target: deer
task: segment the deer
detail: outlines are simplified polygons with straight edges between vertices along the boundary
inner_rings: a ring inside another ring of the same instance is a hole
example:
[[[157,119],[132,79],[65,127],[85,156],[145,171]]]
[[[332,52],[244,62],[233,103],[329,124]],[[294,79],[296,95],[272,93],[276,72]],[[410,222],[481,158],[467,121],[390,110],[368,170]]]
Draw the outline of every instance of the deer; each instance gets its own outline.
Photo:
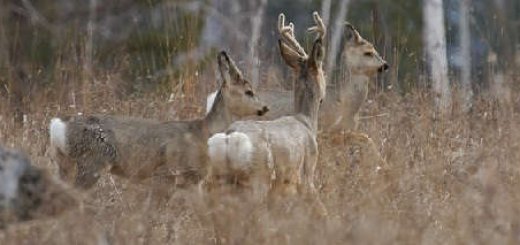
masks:
[[[50,123],[49,132],[53,158],[59,166],[59,175],[81,189],[89,189],[99,180],[101,170],[108,169],[111,174],[135,181],[145,180],[153,176],[155,171],[164,168],[171,170],[173,182],[181,186],[196,183],[205,175],[206,153],[206,141],[212,135],[225,129],[234,121],[242,117],[253,115],[261,116],[268,112],[268,107],[259,99],[250,83],[226,52],[222,50],[217,57],[219,70],[222,80],[211,111],[202,118],[189,121],[170,121],[162,122],[150,119],[108,115],[82,115],[59,118],[53,118]]]
[[[285,14],[280,14],[278,19],[279,47],[282,58],[294,73],[296,79],[294,93],[294,114],[280,117],[269,121],[261,121],[251,120],[234,122],[223,132],[215,134],[208,139],[208,153],[210,161],[208,165],[208,175],[205,179],[204,184],[208,190],[217,189],[221,186],[235,186],[239,189],[251,192],[253,197],[267,198],[280,196],[295,195],[300,195],[310,200],[320,217],[327,215],[327,211],[319,198],[318,193],[314,185],[314,173],[318,159],[318,145],[317,141],[318,115],[321,102],[325,98],[326,84],[322,64],[324,57],[324,47],[323,40],[326,34],[326,28],[317,12],[313,12],[313,17],[315,25],[308,30],[318,33],[309,55],[294,37],[294,24],[285,25]]]
[[[344,50],[341,56],[342,64],[345,64],[345,69],[342,71],[344,79],[339,81],[336,88],[331,88],[337,90],[336,96],[329,96],[327,101],[325,101],[320,119],[320,123],[324,133],[332,136],[333,141],[349,145],[357,145],[365,148],[362,152],[363,162],[376,164],[376,170],[380,169],[382,165],[387,165],[373,140],[367,134],[358,131],[360,110],[367,98],[369,87],[369,81],[379,73],[382,73],[389,69],[389,65],[379,54],[372,43],[363,38],[351,23],[346,22],[344,34],[345,41]]]
[[[47,217],[51,217],[56,216],[73,207],[79,206],[79,201],[74,195],[74,191],[60,181],[53,178],[45,171],[31,164],[29,159],[26,154],[18,150],[5,148],[0,146],[0,230],[11,224]]]
[[[345,64],[344,74],[344,79],[339,81],[338,87],[330,86],[327,87],[327,96],[324,101],[319,114],[319,121],[320,133],[326,135],[333,136],[335,143],[355,144],[368,147],[368,157],[370,157],[371,161],[380,163],[384,161],[372,139],[365,133],[358,132],[359,118],[359,112],[367,98],[369,87],[369,83],[372,77],[389,69],[389,65],[379,54],[374,47],[374,45],[362,37],[356,29],[347,21],[344,25],[344,35],[345,43],[343,51],[341,55],[342,64]],[[263,119],[274,119],[294,112],[294,101],[292,91],[266,91],[260,90],[256,93],[265,101],[277,101],[274,103],[270,104],[270,112]],[[211,93],[207,98],[207,109],[212,103],[215,93]]]

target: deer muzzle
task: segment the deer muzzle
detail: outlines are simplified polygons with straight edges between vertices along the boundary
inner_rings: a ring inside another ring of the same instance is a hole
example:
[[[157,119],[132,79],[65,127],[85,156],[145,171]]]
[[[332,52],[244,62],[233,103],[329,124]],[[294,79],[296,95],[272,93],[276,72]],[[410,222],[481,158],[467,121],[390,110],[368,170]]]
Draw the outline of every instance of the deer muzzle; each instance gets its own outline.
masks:
[[[262,116],[266,114],[269,110],[270,109],[266,106],[262,106],[264,107],[262,109],[257,111],[257,115],[260,116]]]
[[[384,63],[378,70],[379,73],[381,73],[389,69],[389,65],[386,63]]]

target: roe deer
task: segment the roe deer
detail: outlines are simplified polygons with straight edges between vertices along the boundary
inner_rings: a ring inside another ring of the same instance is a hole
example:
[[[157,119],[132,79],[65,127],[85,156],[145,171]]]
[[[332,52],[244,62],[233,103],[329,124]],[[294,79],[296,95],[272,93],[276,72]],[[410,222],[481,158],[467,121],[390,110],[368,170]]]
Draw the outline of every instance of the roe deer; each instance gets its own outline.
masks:
[[[255,197],[273,197],[278,194],[301,194],[307,198],[311,198],[315,207],[320,215],[325,215],[326,211],[318,196],[314,183],[314,172],[318,158],[318,147],[316,138],[318,114],[321,101],[325,97],[326,83],[322,68],[322,62],[324,55],[323,39],[326,29],[318,13],[314,11],[313,15],[316,26],[309,28],[318,33],[309,56],[295,38],[293,24],[285,25],[285,14],[280,14],[278,21],[278,30],[280,34],[279,47],[284,61],[294,72],[296,76],[294,95],[294,110],[296,114],[279,118],[271,121],[238,121],[233,123],[226,132],[213,135],[208,141],[208,153],[210,160],[208,174],[205,183],[208,187],[215,186],[223,186],[227,183],[232,183],[240,187],[250,188]]]
[[[104,167],[109,167],[111,173],[134,180],[149,178],[160,167],[166,167],[170,169],[175,180],[189,183],[196,182],[204,175],[206,160],[206,142],[210,135],[224,130],[235,120],[245,116],[265,114],[269,109],[257,97],[249,81],[244,78],[241,72],[226,52],[222,51],[218,56],[219,71],[223,80],[211,110],[204,118],[191,121],[175,121],[161,122],[138,118],[104,115],[82,116],[76,116],[65,119],[55,118],[50,121],[50,139],[60,170],[60,174],[65,178],[75,181],[76,186],[88,188],[95,184],[100,176],[100,172]]]
[[[56,215],[71,207],[76,206],[77,200],[69,193],[65,187],[53,179],[44,171],[36,167],[32,166],[26,155],[17,151],[0,147],[0,229],[9,224],[33,219],[41,217]]]

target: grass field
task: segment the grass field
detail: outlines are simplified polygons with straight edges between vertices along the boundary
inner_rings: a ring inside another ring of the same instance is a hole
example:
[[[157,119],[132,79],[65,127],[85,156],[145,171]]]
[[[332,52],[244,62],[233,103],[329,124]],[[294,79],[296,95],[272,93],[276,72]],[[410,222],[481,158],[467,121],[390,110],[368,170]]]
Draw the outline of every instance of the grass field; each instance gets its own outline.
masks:
[[[306,200],[297,198],[282,200],[273,207],[256,204],[234,196],[220,196],[221,205],[209,207],[200,197],[196,187],[174,190],[165,205],[156,208],[150,198],[150,191],[146,183],[131,183],[106,173],[96,187],[80,196],[84,203],[60,216],[10,226],[0,232],[0,244],[211,244],[216,242],[216,229],[226,234],[229,243],[240,244],[456,244],[464,243],[509,244],[520,243],[520,168],[520,118],[514,100],[509,104],[501,104],[482,94],[476,101],[473,110],[467,114],[454,113],[440,118],[434,111],[431,94],[418,91],[402,96],[390,91],[370,95],[370,100],[363,109],[360,131],[366,132],[373,138],[387,163],[379,167],[372,163],[363,161],[363,148],[335,144],[326,136],[320,136],[320,157],[316,180],[323,201],[329,212],[329,217],[320,219],[311,215],[311,206]],[[0,141],[8,146],[21,148],[29,154],[34,164],[55,174],[56,167],[49,158],[47,124],[53,116],[78,112],[80,108],[59,107],[56,98],[41,96],[34,99],[23,127],[17,127],[11,122],[9,108],[1,107]],[[85,113],[98,112],[164,119],[199,117],[203,111],[203,92],[195,99],[181,98],[170,103],[163,95],[147,94],[137,99],[113,96],[109,81],[86,90],[90,96],[83,108]]]

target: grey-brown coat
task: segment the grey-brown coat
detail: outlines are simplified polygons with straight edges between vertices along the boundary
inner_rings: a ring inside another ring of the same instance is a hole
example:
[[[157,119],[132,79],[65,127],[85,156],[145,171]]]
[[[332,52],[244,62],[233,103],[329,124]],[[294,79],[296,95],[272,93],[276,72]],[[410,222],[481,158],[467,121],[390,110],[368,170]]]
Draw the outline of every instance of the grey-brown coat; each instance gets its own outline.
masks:
[[[196,183],[205,172],[206,154],[206,141],[211,134],[224,130],[233,121],[244,116],[255,115],[262,115],[268,111],[267,106],[258,100],[251,85],[243,76],[232,60],[225,52],[221,52],[218,57],[219,69],[223,79],[222,83],[211,111],[203,118],[190,121],[178,121],[162,122],[147,119],[106,115],[76,116],[61,119],[57,117],[51,121],[50,130],[51,144],[55,153],[55,158],[60,168],[60,175],[81,187],[88,188],[96,182],[100,176],[100,170],[109,166],[111,173],[128,178],[140,180],[146,178],[151,177],[160,166],[164,166],[172,172],[163,174],[183,179],[181,182]]]
[[[323,38],[325,34],[325,28],[318,14],[314,12],[313,16],[317,26],[312,29],[318,32],[318,37],[314,42],[310,55],[308,55],[295,39],[292,23],[286,26],[284,14],[280,14],[278,27],[281,37],[279,44],[282,56],[286,63],[294,72],[297,78],[294,94],[295,115],[286,116],[270,121],[238,121],[232,124],[226,132],[213,135],[208,141],[210,163],[207,184],[211,186],[231,182],[252,190],[255,196],[261,198],[268,195],[300,194],[314,199],[321,215],[326,212],[318,197],[314,184],[314,172],[318,158],[318,146],[316,138],[318,114],[320,104],[325,95],[325,89],[326,85],[322,68],[322,62],[324,55]]]

